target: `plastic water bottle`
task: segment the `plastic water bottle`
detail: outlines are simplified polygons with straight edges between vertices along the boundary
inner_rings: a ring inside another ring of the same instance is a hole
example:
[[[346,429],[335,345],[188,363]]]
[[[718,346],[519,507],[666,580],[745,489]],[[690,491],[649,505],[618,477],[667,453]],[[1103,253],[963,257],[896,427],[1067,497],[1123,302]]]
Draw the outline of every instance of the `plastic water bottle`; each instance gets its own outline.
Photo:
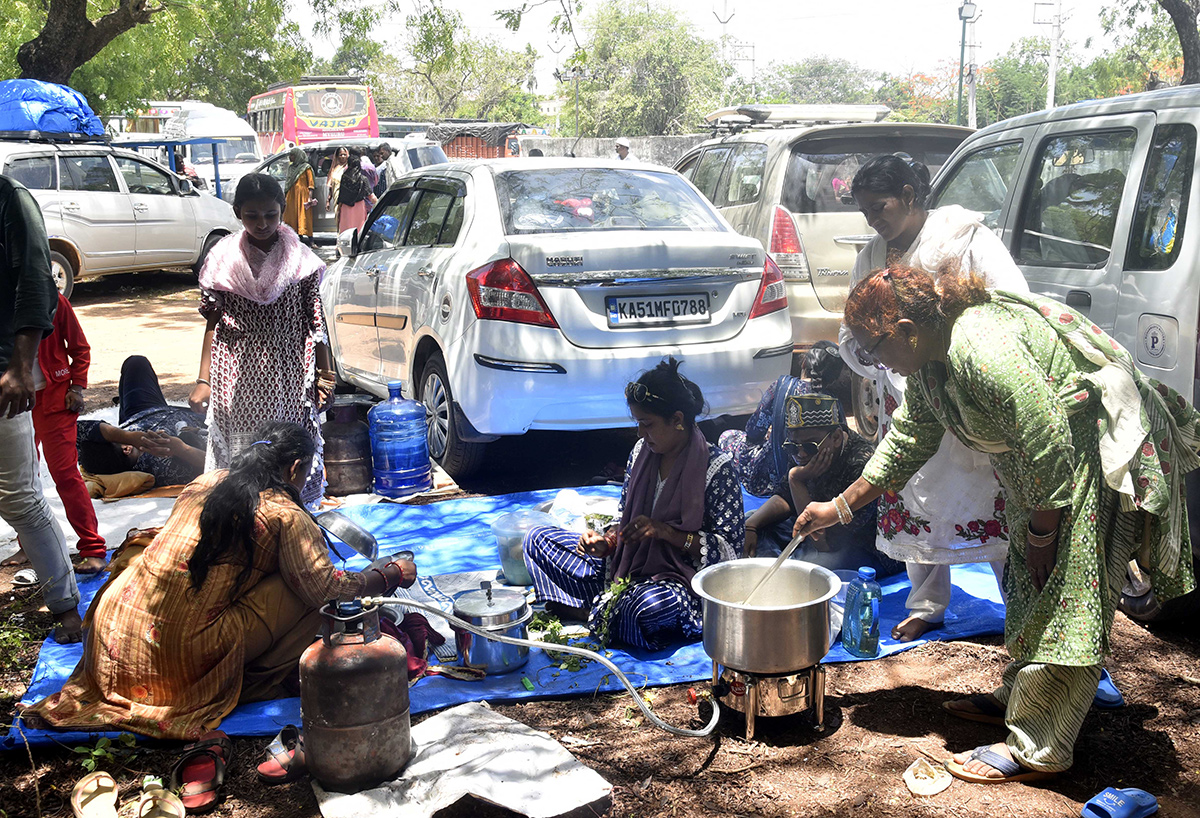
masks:
[[[872,658],[877,656],[879,651],[879,610],[882,593],[879,585],[875,580],[876,570],[867,566],[858,569],[858,576],[850,582],[847,589],[843,627],[843,645],[847,652],[859,658]]]
[[[371,444],[375,493],[389,497],[399,497],[427,490],[432,486],[430,462],[428,450],[426,412],[423,404],[402,398],[402,382],[388,382],[389,399],[374,405],[367,414]]]

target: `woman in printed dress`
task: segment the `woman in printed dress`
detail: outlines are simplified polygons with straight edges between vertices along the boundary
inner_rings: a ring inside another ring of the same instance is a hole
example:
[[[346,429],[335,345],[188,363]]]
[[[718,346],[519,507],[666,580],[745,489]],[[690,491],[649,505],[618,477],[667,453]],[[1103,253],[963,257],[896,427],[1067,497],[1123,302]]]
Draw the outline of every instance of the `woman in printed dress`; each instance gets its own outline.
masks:
[[[205,471],[227,467],[256,438],[256,431],[269,421],[286,421],[302,425],[312,437],[316,448],[309,477],[301,493],[306,506],[316,507],[324,493],[323,443],[318,415],[332,398],[335,384],[318,289],[325,265],[280,218],[286,203],[280,183],[265,174],[248,174],[239,181],[233,206],[245,229],[221,240],[210,252],[200,273],[201,300],[200,313],[207,319],[199,376],[188,400],[194,412],[206,415],[209,432]]]
[[[341,177],[336,198],[338,204],[337,213],[337,229],[339,233],[349,229],[359,229],[364,225],[370,209],[376,201],[370,182],[361,167],[361,156],[353,153],[349,158],[347,167]]]
[[[1008,725],[1008,741],[954,756],[946,765],[958,777],[981,783],[1042,778],[1071,767],[1075,741],[1095,694],[1119,593],[1132,559],[1151,577],[1158,599],[1169,600],[1194,587],[1189,536],[1182,475],[1200,466],[1200,416],[1182,396],[1138,372],[1128,352],[1085,317],[1050,299],[985,289],[977,276],[942,275],[936,282],[923,271],[893,266],[857,284],[847,302],[844,319],[864,353],[907,380],[905,399],[861,478],[842,495],[852,510],[906,484],[937,453],[947,430],[971,450],[987,455],[1006,489],[1009,532],[1005,645],[1012,659],[997,690],[944,705],[956,717]],[[837,522],[835,503],[811,504],[797,523],[804,532]]]
[[[880,552],[905,563],[912,588],[906,603],[910,615],[893,629],[892,638],[907,642],[942,624],[951,596],[950,564],[989,562],[999,581],[1002,575],[1008,535],[1004,521],[1004,498],[987,457],[969,450],[948,433],[935,457],[900,491],[885,493],[879,502],[877,547]],[[1014,292],[1029,292],[1024,278],[1000,240],[981,222],[978,214],[954,205],[927,211],[924,204],[930,192],[928,169],[921,163],[891,154],[875,157],[862,166],[853,179],[851,193],[876,235],[859,253],[851,277],[851,287],[891,262],[934,273],[947,260],[982,277],[987,286]],[[876,381],[880,418],[880,437],[887,436],[893,414],[904,399],[905,381],[863,360],[853,334],[843,322],[838,347],[843,360],[860,376]]]
[[[84,655],[61,691],[23,710],[22,719],[56,728],[91,731],[126,730],[157,738],[195,739],[218,726],[237,704],[295,695],[299,659],[320,628],[319,608],[330,600],[392,592],[397,586],[410,587],[417,576],[414,563],[383,558],[362,574],[334,569],[322,532],[300,503],[299,490],[307,478],[315,448],[307,431],[293,424],[273,423],[260,430],[261,438],[234,461],[232,470],[206,473],[183,490],[163,528],[149,541],[132,539],[114,556],[110,579],[97,594],[87,614]]]
[[[671,357],[626,386],[626,400],[640,436],[630,455],[621,497],[620,522],[603,533],[589,530],[583,534],[549,527],[535,528],[524,537],[524,557],[539,599],[546,602],[547,610],[566,619],[587,620],[593,636],[603,644],[616,643],[651,650],[702,636],[702,613],[699,599],[692,594],[690,581],[698,569],[741,556],[744,536],[742,493],[728,455],[707,443],[695,420],[705,405],[699,387],[678,373],[680,363]]]
[[[303,243],[311,245],[313,233],[313,221],[311,210],[315,203],[313,192],[315,187],[314,176],[305,151],[299,147],[295,147],[290,150],[285,183],[286,206],[283,215],[283,221],[297,233]]]

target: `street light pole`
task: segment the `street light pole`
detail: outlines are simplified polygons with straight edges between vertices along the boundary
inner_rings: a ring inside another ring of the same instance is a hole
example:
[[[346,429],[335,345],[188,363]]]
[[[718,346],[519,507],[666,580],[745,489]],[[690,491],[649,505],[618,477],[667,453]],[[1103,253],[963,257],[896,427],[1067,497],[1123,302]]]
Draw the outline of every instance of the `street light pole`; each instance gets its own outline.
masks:
[[[967,23],[975,17],[977,4],[968,0],[964,0],[958,11],[962,26],[956,109],[956,124],[961,126],[963,122],[962,111],[962,103]]]

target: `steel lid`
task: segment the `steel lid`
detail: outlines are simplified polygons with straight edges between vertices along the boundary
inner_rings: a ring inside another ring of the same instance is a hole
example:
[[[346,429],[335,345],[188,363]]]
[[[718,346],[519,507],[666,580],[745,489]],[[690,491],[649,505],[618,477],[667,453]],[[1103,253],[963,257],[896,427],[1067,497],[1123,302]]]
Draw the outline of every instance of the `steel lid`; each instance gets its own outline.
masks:
[[[523,592],[493,586],[488,582],[482,582],[480,590],[467,591],[454,596],[454,615],[478,626],[504,625],[522,619],[528,611],[528,604]]]

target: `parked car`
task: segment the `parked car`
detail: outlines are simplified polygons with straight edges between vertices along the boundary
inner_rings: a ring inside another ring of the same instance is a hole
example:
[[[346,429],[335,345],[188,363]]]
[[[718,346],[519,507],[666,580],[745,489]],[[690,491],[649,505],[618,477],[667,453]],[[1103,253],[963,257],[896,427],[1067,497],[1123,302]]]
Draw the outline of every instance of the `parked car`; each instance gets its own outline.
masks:
[[[362,231],[346,231],[337,238],[341,258],[328,269],[321,289],[338,377],[382,397],[389,381],[402,381],[428,407],[430,452],[450,474],[463,477],[478,466],[486,442],[535,429],[578,430],[622,427],[631,423],[623,392],[625,384],[669,354],[683,359],[687,376],[701,386],[712,416],[752,412],[766,386],[789,369],[791,334],[781,273],[756,240],[737,234],[689,184],[667,168],[611,160],[515,159],[431,165],[400,178],[376,204]]]
[[[313,168],[316,186],[315,196],[318,203],[314,208],[314,242],[332,244],[336,238],[336,208],[326,211],[325,206],[327,194],[327,179],[333,155],[338,148],[345,147],[369,156],[379,145],[386,143],[401,160],[407,171],[449,161],[438,143],[427,139],[411,138],[377,139],[341,139],[310,143],[301,146],[305,151]],[[254,171],[271,175],[282,183],[287,178],[288,150],[273,155],[260,164]],[[226,195],[232,201],[233,190]]]
[[[229,204],[194,190],[191,183],[137,152],[112,147],[105,142],[59,143],[50,141],[0,140],[0,172],[27,186],[41,207],[49,238],[53,273],[60,291],[69,297],[77,280],[115,272],[180,269],[198,271],[209,249],[222,237],[241,228]]]
[[[673,166],[704,194],[738,232],[760,240],[784,275],[792,323],[794,350],[798,357],[819,340],[836,341],[855,256],[873,235],[849,194],[849,186],[860,165],[880,153],[904,153],[928,166],[933,174],[972,130],[954,126],[876,121],[889,113],[885,106],[833,105],[764,105],[719,110],[707,117],[713,123],[731,123],[736,132],[714,138],[685,153]]]

